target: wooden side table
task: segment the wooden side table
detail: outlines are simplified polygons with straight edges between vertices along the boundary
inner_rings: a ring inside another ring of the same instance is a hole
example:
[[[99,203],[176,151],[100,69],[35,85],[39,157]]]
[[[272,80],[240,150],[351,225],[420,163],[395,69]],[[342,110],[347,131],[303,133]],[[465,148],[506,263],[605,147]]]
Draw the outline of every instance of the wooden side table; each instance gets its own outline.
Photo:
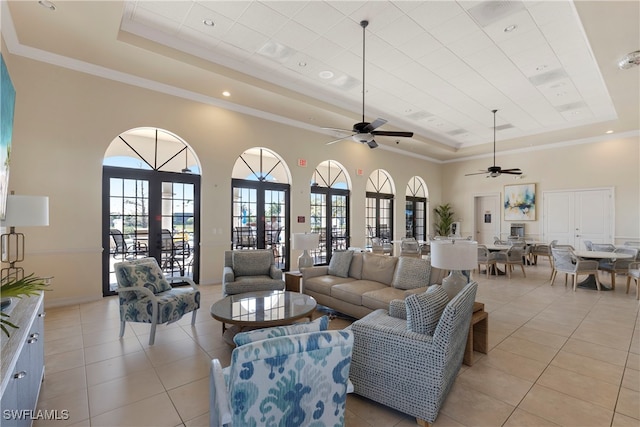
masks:
[[[488,353],[488,313],[484,311],[484,303],[475,302],[473,309],[474,310],[469,329],[465,351],[463,361],[463,363],[469,366],[472,366],[474,361],[474,350],[486,354]]]
[[[290,271],[285,273],[285,286],[287,291],[301,292],[302,273],[298,271]]]

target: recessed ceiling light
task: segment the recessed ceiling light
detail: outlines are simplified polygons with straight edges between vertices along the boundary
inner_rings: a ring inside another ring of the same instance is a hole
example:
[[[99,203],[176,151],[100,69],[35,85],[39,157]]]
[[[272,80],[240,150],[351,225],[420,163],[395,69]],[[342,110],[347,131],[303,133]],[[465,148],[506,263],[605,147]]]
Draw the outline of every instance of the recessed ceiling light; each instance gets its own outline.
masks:
[[[536,71],[541,71],[547,68],[547,65],[546,64],[542,64],[542,65],[535,67]]]
[[[228,97],[231,95],[230,92],[226,91],[223,91],[222,94],[223,96]]]
[[[205,19],[204,18],[203,23],[206,26],[213,27],[215,24],[213,20],[211,19]]]
[[[319,77],[323,79],[329,79],[333,77],[334,77],[334,73],[332,71],[324,70],[326,71],[322,71],[319,73]]]
[[[615,131],[611,130],[608,130],[604,133],[609,134],[611,134]]]
[[[517,29],[517,25],[513,24],[504,28],[503,32],[507,33],[511,32]]]
[[[308,64],[304,61],[300,61],[298,64],[299,67],[306,67],[307,65]]]
[[[56,10],[56,6],[53,2],[46,0],[39,0],[38,3],[42,6],[52,11],[54,11]]]

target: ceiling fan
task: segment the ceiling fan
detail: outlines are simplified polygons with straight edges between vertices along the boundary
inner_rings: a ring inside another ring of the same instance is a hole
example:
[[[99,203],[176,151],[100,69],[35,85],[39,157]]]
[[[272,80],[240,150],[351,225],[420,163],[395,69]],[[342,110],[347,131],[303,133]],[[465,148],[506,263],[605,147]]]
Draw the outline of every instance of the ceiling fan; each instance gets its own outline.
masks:
[[[488,167],[487,170],[482,171],[477,173],[473,173],[467,174],[464,176],[478,175],[483,174],[487,174],[487,178],[491,177],[492,178],[498,177],[502,174],[521,175],[522,173],[521,169],[517,168],[503,169],[495,164],[496,146],[496,114],[498,110],[492,110],[494,123],[493,126],[493,166]]]
[[[362,57],[363,63],[363,75],[362,80],[363,84],[362,91],[362,121],[354,124],[352,130],[331,128],[322,128],[342,132],[346,132],[350,134],[326,143],[329,145],[350,138],[357,142],[365,143],[372,149],[377,147],[378,145],[374,139],[375,135],[398,137],[412,137],[414,132],[394,131],[389,131],[375,130],[379,127],[385,124],[387,120],[379,118],[370,123],[365,121],[365,30],[369,23],[366,19],[359,23],[363,29],[363,53]]]

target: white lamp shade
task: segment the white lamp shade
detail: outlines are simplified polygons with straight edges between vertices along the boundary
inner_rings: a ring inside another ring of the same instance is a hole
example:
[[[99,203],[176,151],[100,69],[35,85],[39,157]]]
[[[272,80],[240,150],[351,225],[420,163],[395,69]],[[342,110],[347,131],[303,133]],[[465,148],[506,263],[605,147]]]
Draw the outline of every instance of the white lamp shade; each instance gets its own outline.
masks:
[[[317,248],[319,244],[319,234],[305,233],[293,233],[293,249],[300,250],[312,250]]]
[[[477,267],[477,242],[465,240],[440,240],[431,242],[431,266],[446,270],[471,270]]]
[[[4,225],[16,227],[35,226],[49,226],[49,197],[43,196],[7,195],[6,211]]]

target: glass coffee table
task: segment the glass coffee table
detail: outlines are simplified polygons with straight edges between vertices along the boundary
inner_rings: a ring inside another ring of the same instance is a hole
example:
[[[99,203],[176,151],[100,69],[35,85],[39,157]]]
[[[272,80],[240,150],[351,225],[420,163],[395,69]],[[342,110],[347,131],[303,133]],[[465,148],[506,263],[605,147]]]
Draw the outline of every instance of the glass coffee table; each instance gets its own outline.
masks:
[[[227,296],[213,304],[210,311],[213,318],[222,322],[223,337],[227,343],[233,346],[233,337],[238,333],[247,330],[291,324],[297,320],[305,317],[311,319],[317,304],[313,297],[298,292],[282,291],[258,291]]]

